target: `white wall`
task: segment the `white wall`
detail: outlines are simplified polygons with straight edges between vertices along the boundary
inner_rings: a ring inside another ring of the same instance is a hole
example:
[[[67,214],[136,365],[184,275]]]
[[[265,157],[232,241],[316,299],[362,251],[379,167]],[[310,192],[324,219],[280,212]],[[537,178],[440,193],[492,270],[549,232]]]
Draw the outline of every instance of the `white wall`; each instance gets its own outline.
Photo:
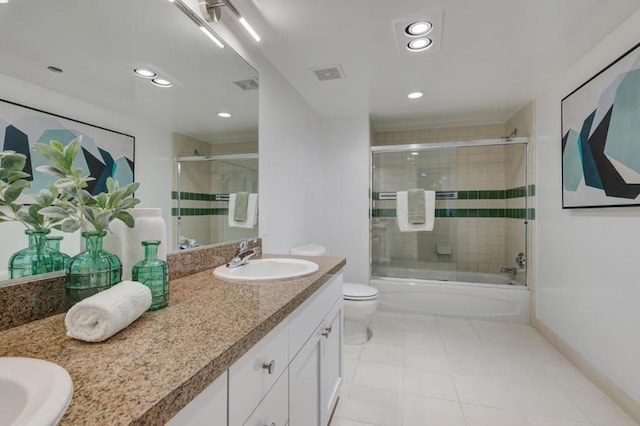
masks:
[[[148,125],[130,116],[125,115],[55,92],[0,74],[0,98],[88,123],[125,133],[135,136],[135,181],[142,183],[135,196],[142,200],[139,207],[161,207],[166,224],[171,224],[170,200],[173,160],[171,156],[171,132],[161,129],[156,125]],[[27,245],[26,235],[17,239],[16,244],[0,244],[0,270],[6,269],[7,260],[11,254]],[[15,223],[0,223],[0,238],[23,234],[22,225]],[[72,238],[67,237],[61,249],[72,255],[79,251],[76,237],[74,246],[69,245]]]
[[[640,324],[640,281],[637,266],[640,253],[640,207],[573,210],[561,210],[561,99],[637,43],[640,25],[640,12],[633,15],[622,25],[589,52],[563,75],[558,76],[536,100],[537,132],[537,210],[536,214],[537,242],[537,317],[603,373],[636,400],[640,402],[640,340],[637,335]]]
[[[319,242],[327,247],[328,255],[346,257],[345,281],[366,284],[369,279],[369,146],[370,132],[368,115],[324,120],[325,138],[323,145],[325,152],[322,180],[323,214],[319,222],[324,226],[315,230],[322,232],[316,237]]]
[[[321,118],[260,51],[259,47],[237,23],[224,19],[220,22],[210,24],[215,32],[259,72],[260,89],[259,100],[259,232],[263,239],[263,248],[266,253],[288,253],[289,248],[295,245],[310,242],[323,243],[318,240],[318,231],[324,222],[321,192],[323,181],[324,131]],[[197,0],[185,1],[197,15],[201,16]],[[237,6],[244,11],[246,7],[241,0]]]

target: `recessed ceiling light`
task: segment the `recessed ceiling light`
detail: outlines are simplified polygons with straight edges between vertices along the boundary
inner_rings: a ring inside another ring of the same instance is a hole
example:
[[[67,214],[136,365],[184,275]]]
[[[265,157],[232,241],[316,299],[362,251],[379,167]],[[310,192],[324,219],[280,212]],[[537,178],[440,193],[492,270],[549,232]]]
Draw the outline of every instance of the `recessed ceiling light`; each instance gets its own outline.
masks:
[[[168,88],[168,87],[172,87],[173,84],[169,81],[165,79],[159,78],[153,78],[151,81],[151,83],[159,87]]]
[[[9,0],[0,0],[0,4],[4,4],[9,3]]]
[[[411,40],[407,45],[407,49],[413,52],[416,52],[423,51],[429,48],[432,44],[432,40],[428,38],[419,38],[417,39]]]
[[[226,112],[222,112],[218,113],[218,116],[222,118],[227,118],[231,117],[231,114]]]
[[[410,36],[416,37],[417,36],[425,35],[431,31],[433,27],[432,22],[424,21],[420,21],[412,23],[405,28],[405,33]]]
[[[137,68],[132,71],[137,75],[137,76],[150,79],[156,77],[156,73],[148,69],[142,68]]]
[[[424,94],[423,92],[417,91],[416,92],[412,92],[407,95],[408,98],[411,99],[416,99],[421,98]]]

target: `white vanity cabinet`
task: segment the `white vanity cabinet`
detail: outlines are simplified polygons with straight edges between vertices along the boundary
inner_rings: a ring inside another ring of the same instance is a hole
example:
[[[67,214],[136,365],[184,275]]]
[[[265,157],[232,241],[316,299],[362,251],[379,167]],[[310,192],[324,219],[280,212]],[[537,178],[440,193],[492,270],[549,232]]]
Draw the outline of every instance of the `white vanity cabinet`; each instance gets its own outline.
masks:
[[[321,339],[320,356],[321,360],[320,365],[320,385],[321,393],[320,397],[321,407],[321,411],[320,416],[322,425],[327,425],[339,396],[343,373],[342,369],[343,363],[343,304],[341,299],[334,306],[325,319],[324,324],[321,328]]]
[[[228,386],[227,373],[226,371],[171,419],[166,424],[170,426],[227,426],[228,422],[227,415],[227,392]]]
[[[343,279],[341,273],[334,276],[322,287],[231,366],[228,371],[219,378],[174,417],[168,424],[174,426],[192,425],[237,426],[327,426],[338,397],[342,378],[343,309],[342,296]]]
[[[293,356],[289,366],[289,421],[291,426],[326,426],[337,401],[342,380],[342,347],[343,331],[342,274],[339,274],[315,297],[302,306],[292,315],[290,329],[290,350],[297,346],[291,342],[305,333],[298,331],[302,328],[308,328],[309,324],[315,324],[314,328],[301,348]]]

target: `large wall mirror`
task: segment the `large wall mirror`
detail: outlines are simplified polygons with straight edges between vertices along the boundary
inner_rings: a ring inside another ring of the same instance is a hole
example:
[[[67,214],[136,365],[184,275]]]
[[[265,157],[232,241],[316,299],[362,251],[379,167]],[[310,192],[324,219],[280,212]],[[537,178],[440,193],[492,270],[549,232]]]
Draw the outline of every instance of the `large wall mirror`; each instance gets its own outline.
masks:
[[[163,182],[174,182],[152,189],[167,200],[164,215],[167,220],[168,252],[178,250],[181,235],[202,245],[225,242],[258,235],[257,224],[250,228],[229,224],[229,195],[239,192],[258,193],[258,73],[227,45],[220,49],[200,28],[199,23],[185,3],[156,0],[58,0],[11,0],[0,5],[0,81],[19,81],[32,88],[43,87],[43,97],[48,93],[60,94],[65,103],[88,103],[133,119],[151,129],[162,128],[167,136],[161,142],[135,135],[136,163],[141,162],[140,153],[144,144],[162,143],[171,160],[152,172],[135,170],[135,180],[144,185],[156,185],[157,176],[168,176]],[[28,243],[21,223],[0,223],[0,272],[6,271],[9,257]],[[159,87],[133,73],[139,67],[151,69],[161,78],[171,81],[172,87]],[[61,105],[60,111],[48,106],[47,112],[105,127],[99,116],[71,117]],[[33,94],[26,101],[14,93],[7,99],[0,87],[0,98],[41,110]],[[80,250],[79,237],[65,234],[64,251],[73,256]],[[0,101],[0,123],[4,127],[11,125],[10,120],[4,120]],[[111,123],[108,130],[132,133]],[[5,128],[0,130],[0,141],[4,142]],[[182,169],[178,188],[178,164]]]

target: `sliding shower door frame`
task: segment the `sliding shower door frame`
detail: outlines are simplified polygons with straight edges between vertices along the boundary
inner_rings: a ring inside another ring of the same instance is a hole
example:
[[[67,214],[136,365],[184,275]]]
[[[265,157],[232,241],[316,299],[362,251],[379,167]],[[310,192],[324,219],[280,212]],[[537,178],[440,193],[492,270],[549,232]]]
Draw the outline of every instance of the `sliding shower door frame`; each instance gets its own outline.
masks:
[[[525,227],[524,232],[525,256],[528,260],[529,252],[529,221],[531,220],[529,208],[529,166],[530,149],[528,137],[516,137],[514,138],[484,139],[461,141],[453,141],[425,143],[371,146],[369,158],[369,275],[371,278],[373,271],[373,222],[374,200],[373,193],[374,155],[382,153],[392,153],[420,151],[453,148],[476,147],[482,146],[503,145],[525,145],[525,153],[524,176],[526,192],[524,203],[524,209],[525,213],[524,222]],[[525,283],[522,284],[527,285],[528,268],[526,263],[524,268]]]

